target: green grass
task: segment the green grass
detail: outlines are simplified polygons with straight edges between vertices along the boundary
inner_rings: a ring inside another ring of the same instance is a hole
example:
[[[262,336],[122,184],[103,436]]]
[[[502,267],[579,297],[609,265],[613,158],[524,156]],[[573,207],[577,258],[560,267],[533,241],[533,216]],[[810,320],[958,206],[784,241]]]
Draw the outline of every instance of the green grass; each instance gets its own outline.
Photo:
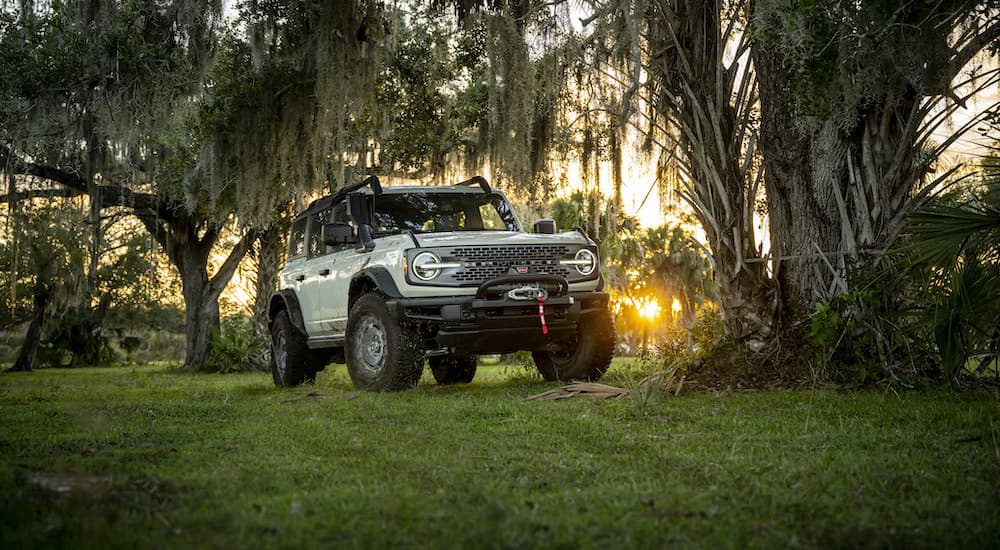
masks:
[[[481,367],[478,381],[467,387],[439,387],[426,378],[416,391],[386,395],[354,392],[341,365],[321,374],[317,386],[278,391],[266,375],[180,375],[161,367],[54,370],[0,375],[0,547],[80,546],[263,547],[507,547],[818,546],[995,547],[1000,539],[1000,397],[995,393],[940,390],[919,393],[807,391],[664,397],[639,410],[631,400],[522,401],[522,397],[551,388],[503,366]]]

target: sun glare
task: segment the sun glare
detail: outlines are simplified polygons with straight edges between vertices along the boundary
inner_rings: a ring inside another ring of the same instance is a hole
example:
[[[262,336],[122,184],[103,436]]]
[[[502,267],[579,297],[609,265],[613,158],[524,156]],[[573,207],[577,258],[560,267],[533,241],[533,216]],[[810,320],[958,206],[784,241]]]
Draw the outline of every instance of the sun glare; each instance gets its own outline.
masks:
[[[682,310],[682,306],[678,299],[674,297],[671,307],[671,309],[674,315],[679,314]]]
[[[658,317],[661,309],[658,302],[655,298],[647,301],[638,307],[638,311],[641,316],[649,320],[652,320]]]

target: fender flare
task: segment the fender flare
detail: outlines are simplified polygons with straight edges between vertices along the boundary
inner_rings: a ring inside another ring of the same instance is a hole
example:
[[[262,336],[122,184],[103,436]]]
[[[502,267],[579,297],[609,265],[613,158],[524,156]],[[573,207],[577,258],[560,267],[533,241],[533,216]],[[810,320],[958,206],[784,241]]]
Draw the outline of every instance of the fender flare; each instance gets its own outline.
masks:
[[[268,312],[268,330],[271,330],[276,315],[283,310],[287,311],[291,324],[304,335],[307,334],[304,327],[304,323],[299,302],[293,290],[287,289],[275,292],[271,297]]]
[[[387,297],[393,299],[397,299],[403,297],[389,271],[383,267],[372,267],[361,270],[352,277],[349,292],[349,310],[355,301],[362,293],[360,289],[366,286],[372,286]]]

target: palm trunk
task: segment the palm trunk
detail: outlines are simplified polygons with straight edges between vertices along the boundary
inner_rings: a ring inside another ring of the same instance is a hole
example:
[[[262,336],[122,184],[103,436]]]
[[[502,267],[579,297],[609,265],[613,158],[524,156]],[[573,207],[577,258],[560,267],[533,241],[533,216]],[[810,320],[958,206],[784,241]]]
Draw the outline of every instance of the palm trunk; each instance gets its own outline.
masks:
[[[753,218],[757,189],[751,159],[753,149],[752,134],[743,131],[756,103],[752,87],[737,87],[738,64],[720,67],[732,30],[722,26],[723,3],[686,0],[666,5],[650,22],[650,50],[662,53],[650,61],[662,90],[656,102],[666,120],[675,120],[678,128],[675,143],[683,154],[682,163],[691,180],[678,192],[692,207],[707,235],[711,252],[727,334],[739,341],[767,340],[777,337],[782,312],[775,299],[776,289],[756,246]],[[743,72],[743,79],[753,79],[752,72]]]
[[[914,158],[919,101],[910,89],[886,90],[883,98],[857,114],[859,123],[853,132],[840,130],[832,119],[820,120],[808,128],[801,128],[802,114],[797,112],[793,72],[784,64],[781,55],[766,44],[759,44],[752,50],[759,77],[761,112],[761,151],[764,160],[772,253],[776,258],[775,272],[788,305],[802,313],[818,302],[826,302],[851,290],[847,271],[853,267],[865,269],[878,266],[885,258],[876,252],[893,246],[903,226],[914,189],[929,167]]]

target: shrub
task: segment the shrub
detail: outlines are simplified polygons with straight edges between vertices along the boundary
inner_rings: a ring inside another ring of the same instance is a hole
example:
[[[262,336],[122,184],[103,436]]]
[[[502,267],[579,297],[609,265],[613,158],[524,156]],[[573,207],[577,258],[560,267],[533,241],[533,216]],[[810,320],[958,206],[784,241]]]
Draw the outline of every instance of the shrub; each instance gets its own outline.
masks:
[[[660,329],[661,335],[654,343],[655,351],[654,355],[660,358],[666,364],[676,362],[690,362],[713,352],[725,338],[722,317],[712,304],[700,304],[693,314],[694,322],[690,329],[684,327],[679,322],[669,321]]]
[[[233,316],[222,320],[221,330],[213,342],[212,350],[202,370],[208,372],[226,373],[258,371],[266,371],[269,367],[269,348],[266,342],[259,337],[254,328],[252,321],[249,317]]]
[[[18,350],[10,346],[4,344],[0,344],[0,364],[12,364],[16,359]]]
[[[510,379],[526,382],[532,382],[541,380],[541,376],[538,371],[534,363],[531,353],[527,351],[519,351],[508,354],[503,354],[500,358],[499,364],[503,366],[504,372]]]

